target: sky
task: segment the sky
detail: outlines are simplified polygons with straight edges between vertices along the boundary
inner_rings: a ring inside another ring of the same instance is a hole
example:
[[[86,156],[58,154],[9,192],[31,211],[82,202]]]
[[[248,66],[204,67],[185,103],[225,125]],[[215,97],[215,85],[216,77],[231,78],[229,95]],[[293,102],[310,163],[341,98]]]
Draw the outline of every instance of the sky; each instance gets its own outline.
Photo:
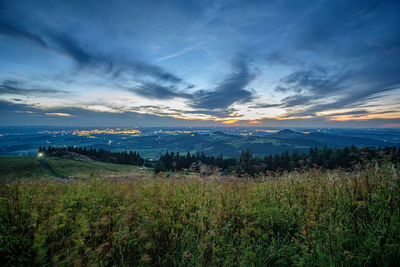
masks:
[[[294,0],[236,1],[202,0],[128,1],[76,0],[62,1],[0,0],[0,125],[46,125],[123,127],[166,126],[250,126],[275,127],[400,127],[400,0]]]

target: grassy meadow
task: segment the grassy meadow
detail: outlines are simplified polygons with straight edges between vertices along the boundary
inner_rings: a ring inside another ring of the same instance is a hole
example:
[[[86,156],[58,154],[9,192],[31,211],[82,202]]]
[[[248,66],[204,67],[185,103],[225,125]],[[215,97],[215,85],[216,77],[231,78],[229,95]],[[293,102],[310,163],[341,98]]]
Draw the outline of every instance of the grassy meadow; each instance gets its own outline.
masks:
[[[71,177],[67,179],[35,179],[36,174],[25,179],[3,179],[0,191],[0,261],[4,266],[35,265],[79,266],[83,265],[108,266],[280,266],[288,265],[305,266],[395,266],[400,262],[400,175],[393,166],[385,165],[347,173],[339,171],[320,172],[316,170],[302,173],[288,173],[277,176],[260,177],[254,180],[222,177],[201,177],[195,174],[157,174],[135,167],[95,162],[76,162],[69,160],[47,159],[47,163],[55,172]],[[83,174],[80,180],[76,172]]]
[[[101,178],[124,177],[133,177],[144,176],[148,175],[148,171],[137,166],[118,164],[99,162],[101,161],[78,161],[67,159],[63,159],[55,157],[50,157],[46,159],[47,163],[52,170],[58,174],[63,177],[75,178],[80,179],[88,179],[94,177]]]
[[[41,166],[37,158],[35,157],[11,156],[0,156],[0,180],[14,180],[20,178],[49,178],[51,177]]]
[[[96,161],[77,161],[69,159],[65,159],[56,157],[48,157],[44,158],[17,156],[0,156],[0,180],[12,181],[19,178],[28,179],[46,179],[54,177],[43,167],[38,160],[41,160],[56,174],[61,177],[76,179],[88,179],[92,177],[100,177],[104,178],[121,177],[144,176],[148,175],[148,171],[136,166],[107,163]]]

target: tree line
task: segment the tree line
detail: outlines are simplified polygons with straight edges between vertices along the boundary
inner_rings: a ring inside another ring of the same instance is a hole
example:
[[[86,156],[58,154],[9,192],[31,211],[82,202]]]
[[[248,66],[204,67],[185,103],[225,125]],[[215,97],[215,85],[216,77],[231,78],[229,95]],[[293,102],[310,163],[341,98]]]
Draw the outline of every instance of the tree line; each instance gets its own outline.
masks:
[[[87,156],[93,159],[101,161],[122,164],[128,164],[140,166],[154,167],[154,172],[157,173],[167,171],[193,171],[198,172],[206,166],[208,170],[218,170],[225,174],[233,174],[239,176],[253,176],[259,173],[289,171],[314,168],[329,169],[338,169],[350,170],[358,165],[373,162],[381,163],[386,162],[400,164],[400,147],[363,147],[359,148],[354,146],[342,148],[312,148],[306,153],[300,154],[296,152],[290,153],[286,151],[280,154],[271,155],[263,157],[256,157],[248,150],[242,152],[239,158],[219,156],[211,156],[207,155],[203,152],[181,154],[178,152],[166,152],[155,162],[144,159],[137,152],[133,151],[112,152],[100,148],[100,149],[81,147],[47,147],[39,147],[39,152],[52,156],[63,156],[67,151]]]
[[[128,164],[140,166],[149,166],[150,164],[147,160],[143,159],[138,152],[134,151],[110,152],[112,151],[105,150],[101,148],[97,150],[96,148],[76,147],[53,147],[49,146],[48,148],[44,147],[39,147],[39,152],[49,156],[61,156],[68,152],[72,152],[83,155],[87,156],[92,159],[100,161],[121,164]]]
[[[154,168],[155,173],[163,171],[174,171],[191,170],[198,171],[202,164],[219,169],[223,172],[230,173],[240,176],[248,175],[253,176],[258,173],[286,171],[314,168],[329,169],[342,169],[349,170],[353,169],[356,165],[368,162],[375,162],[380,163],[385,162],[400,163],[400,148],[394,147],[377,148],[375,147],[364,147],[360,148],[352,146],[343,148],[312,148],[306,153],[300,154],[296,152],[290,153],[286,151],[280,154],[271,155],[263,158],[254,156],[249,150],[242,152],[239,158],[225,158],[221,155],[216,157],[212,156],[207,156],[203,153],[199,153],[191,154],[192,153],[183,154],[171,152],[167,152],[159,158]]]

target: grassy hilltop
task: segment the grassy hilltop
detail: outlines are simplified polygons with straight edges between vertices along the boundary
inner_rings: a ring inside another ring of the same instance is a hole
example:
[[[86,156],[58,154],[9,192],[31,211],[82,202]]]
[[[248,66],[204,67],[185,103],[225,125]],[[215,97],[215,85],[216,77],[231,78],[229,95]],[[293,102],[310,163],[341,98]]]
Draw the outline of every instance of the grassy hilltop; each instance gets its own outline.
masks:
[[[67,265],[170,266],[258,266],[273,265],[330,266],[334,265],[357,266],[371,265],[393,266],[400,262],[400,180],[398,172],[390,163],[349,173],[345,173],[337,170],[325,172],[314,170],[302,173],[288,173],[277,176],[259,177],[255,180],[221,177],[217,176],[207,177],[192,173],[155,174],[139,167],[106,163],[53,158],[44,159],[45,164],[36,158],[2,157],[0,161],[0,174],[3,178],[0,193],[0,262],[5,265]]]
[[[106,178],[128,176],[137,176],[140,174],[148,174],[148,171],[142,168],[136,166],[108,163],[81,158],[78,160],[66,159],[55,157],[40,158],[36,157],[10,156],[0,156],[0,179],[7,180],[13,180],[19,178],[68,178],[87,179],[91,177],[101,177]]]

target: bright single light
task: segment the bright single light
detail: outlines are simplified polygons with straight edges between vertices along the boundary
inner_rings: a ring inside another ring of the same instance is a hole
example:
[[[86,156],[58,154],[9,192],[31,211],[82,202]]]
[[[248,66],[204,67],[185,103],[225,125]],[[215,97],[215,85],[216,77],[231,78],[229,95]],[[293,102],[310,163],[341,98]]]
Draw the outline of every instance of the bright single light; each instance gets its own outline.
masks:
[[[38,153],[38,157],[41,157],[45,155],[42,153]]]

